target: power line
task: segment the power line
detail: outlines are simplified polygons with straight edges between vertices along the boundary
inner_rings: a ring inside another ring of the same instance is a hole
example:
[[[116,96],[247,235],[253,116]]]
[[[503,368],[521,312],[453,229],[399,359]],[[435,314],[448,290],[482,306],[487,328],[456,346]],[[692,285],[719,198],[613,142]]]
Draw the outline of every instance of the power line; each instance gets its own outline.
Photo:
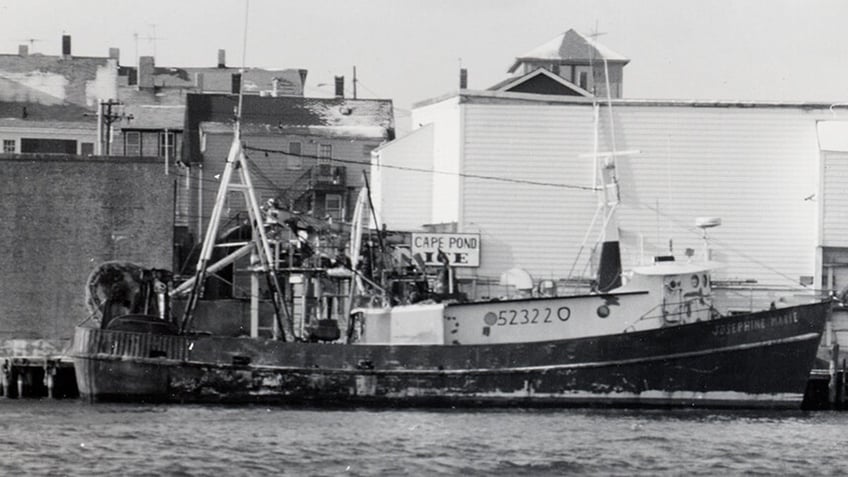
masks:
[[[511,183],[540,186],[589,191],[597,191],[594,187],[528,180],[485,175],[427,169],[393,165],[377,164],[377,167],[395,169],[416,172],[434,174],[452,175],[461,177],[497,181]],[[291,153],[286,151],[262,148],[244,145],[243,149],[271,154],[279,154],[285,156],[297,157],[315,159],[328,159],[334,162],[367,166],[372,166],[371,162],[359,161],[347,159],[332,158],[320,157],[316,155],[298,154]]]

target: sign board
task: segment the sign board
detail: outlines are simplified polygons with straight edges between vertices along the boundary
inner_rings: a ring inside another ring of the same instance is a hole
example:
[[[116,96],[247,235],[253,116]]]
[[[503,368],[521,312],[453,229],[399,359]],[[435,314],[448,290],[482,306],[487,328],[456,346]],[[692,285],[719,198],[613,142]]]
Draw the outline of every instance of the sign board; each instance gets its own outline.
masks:
[[[480,234],[452,233],[412,233],[411,251],[414,257],[418,253],[426,266],[439,266],[443,265],[439,260],[439,254],[440,250],[447,256],[450,266],[459,267],[479,267],[480,253]]]

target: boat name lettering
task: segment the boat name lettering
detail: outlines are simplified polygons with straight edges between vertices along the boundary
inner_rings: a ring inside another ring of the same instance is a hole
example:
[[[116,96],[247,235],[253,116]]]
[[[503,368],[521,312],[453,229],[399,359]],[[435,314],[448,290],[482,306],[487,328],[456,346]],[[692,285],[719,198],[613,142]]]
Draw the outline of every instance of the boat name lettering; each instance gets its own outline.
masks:
[[[561,321],[566,321],[570,318],[571,312],[568,307],[563,306],[556,309],[549,308],[515,309],[499,310],[497,316],[496,326],[521,325],[547,323],[553,323],[554,316]]]
[[[770,327],[775,327],[788,325],[799,322],[797,312],[792,312],[773,316],[754,319],[727,324],[718,325],[713,331],[713,335],[717,336],[730,335],[756,330],[763,330]]]

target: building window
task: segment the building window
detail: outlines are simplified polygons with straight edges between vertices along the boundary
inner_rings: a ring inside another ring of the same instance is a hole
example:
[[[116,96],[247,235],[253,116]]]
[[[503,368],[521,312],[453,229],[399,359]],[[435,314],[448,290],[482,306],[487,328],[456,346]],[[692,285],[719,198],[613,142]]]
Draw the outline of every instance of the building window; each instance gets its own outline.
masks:
[[[175,142],[176,140],[175,133],[171,132],[159,132],[159,157],[163,157],[174,158],[175,150]]]
[[[2,152],[7,153],[15,153],[16,151],[16,144],[15,140],[11,139],[13,140],[4,139],[3,142],[3,147]]]
[[[318,164],[330,164],[332,157],[332,144],[319,144],[318,153]]]
[[[588,90],[588,73],[584,71],[583,71],[579,73],[579,87],[585,90]]]
[[[86,156],[90,156],[94,154],[94,145],[93,143],[83,142],[84,143],[80,143],[80,155]]]
[[[326,215],[334,220],[344,220],[343,208],[342,196],[339,194],[327,194],[325,197],[325,211]]]
[[[141,156],[141,135],[139,131],[124,131],[124,156]]]
[[[303,161],[300,142],[289,142],[289,156],[287,156],[287,169],[292,170],[298,170],[302,169],[303,165]]]
[[[60,154],[77,155],[77,141],[73,140],[50,139],[30,138],[21,138],[21,153]]]

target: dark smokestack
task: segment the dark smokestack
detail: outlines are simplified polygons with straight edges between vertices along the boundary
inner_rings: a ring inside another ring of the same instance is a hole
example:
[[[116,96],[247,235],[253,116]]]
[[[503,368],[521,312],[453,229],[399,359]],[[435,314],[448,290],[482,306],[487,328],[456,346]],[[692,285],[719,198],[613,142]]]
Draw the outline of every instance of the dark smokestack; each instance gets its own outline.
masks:
[[[231,91],[234,95],[240,93],[241,87],[242,75],[239,73],[232,74]]]
[[[335,76],[335,97],[339,98],[343,98],[344,96],[344,76]]]
[[[109,58],[115,60],[118,64],[120,61],[120,50],[121,49],[112,47],[113,48],[109,48]]]
[[[220,68],[224,68],[226,67],[226,63],[225,56],[226,58],[226,53],[224,49],[219,49],[218,52],[218,58],[217,67]]]
[[[597,287],[599,292],[607,292],[621,286],[621,270],[620,247],[618,241],[603,242],[601,251],[600,262],[598,273],[598,283]]]
[[[71,36],[69,35],[63,35],[62,38],[62,55],[65,57],[70,57],[71,55]]]
[[[460,89],[467,89],[467,69],[465,68],[461,68],[460,71]]]

